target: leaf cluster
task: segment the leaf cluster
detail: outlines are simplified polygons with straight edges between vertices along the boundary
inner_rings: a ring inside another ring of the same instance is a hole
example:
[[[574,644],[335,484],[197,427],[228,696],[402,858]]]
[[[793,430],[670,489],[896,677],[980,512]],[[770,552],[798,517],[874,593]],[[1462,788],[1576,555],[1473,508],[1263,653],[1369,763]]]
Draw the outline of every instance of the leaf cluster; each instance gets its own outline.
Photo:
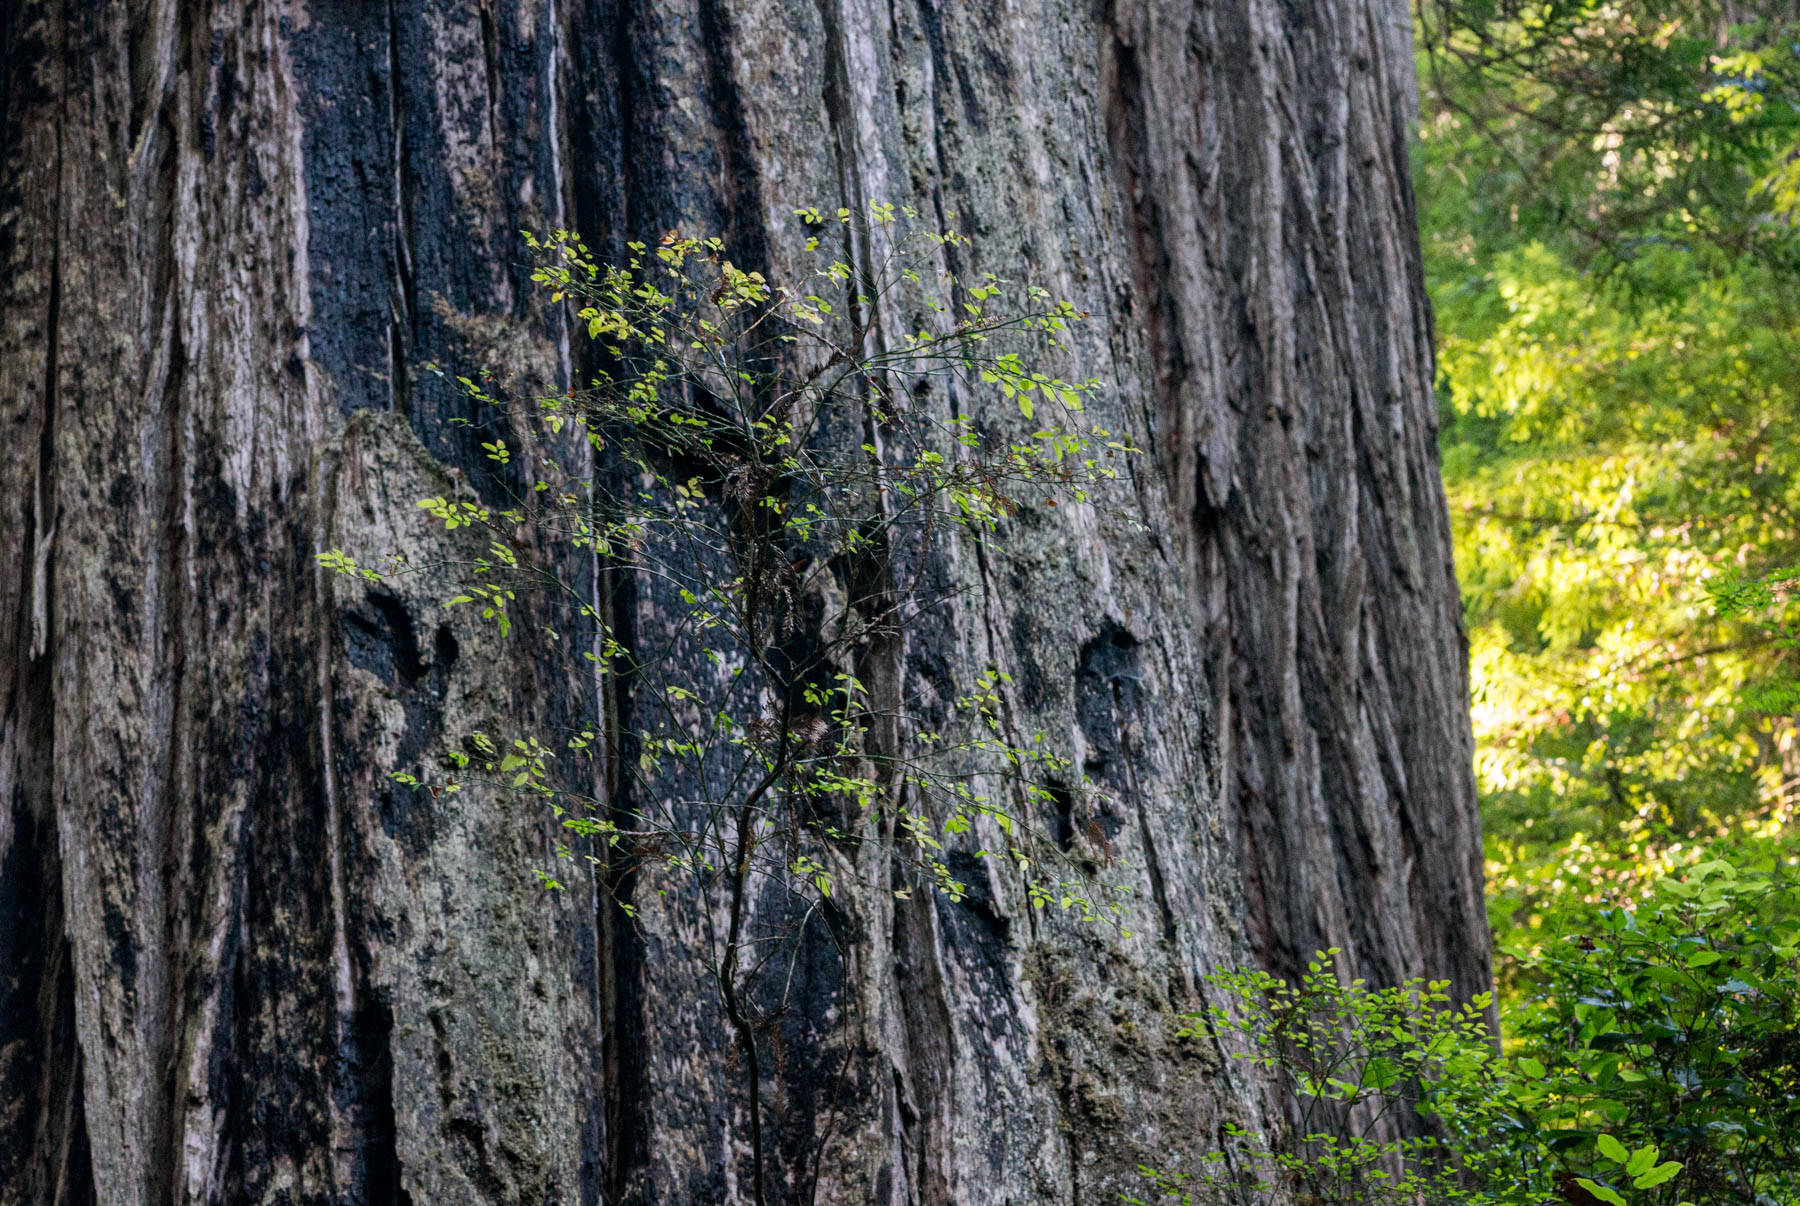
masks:
[[[476,417],[466,424],[490,471],[478,488],[417,503],[469,557],[371,568],[340,548],[319,555],[322,566],[371,584],[407,574],[450,584],[443,606],[477,610],[496,638],[485,653],[496,665],[562,665],[576,684],[575,718],[564,730],[455,733],[433,761],[392,772],[399,784],[440,794],[478,783],[543,802],[562,833],[557,858],[586,865],[629,917],[649,893],[689,903],[707,942],[723,1008],[745,1063],[756,1200],[765,1184],[760,1103],[763,1038],[785,1009],[806,927],[818,916],[843,917],[835,898],[846,875],[862,875],[903,900],[922,887],[958,902],[970,891],[951,856],[1005,861],[1032,905],[1119,923],[1117,894],[1057,856],[1031,819],[1070,768],[1045,732],[1020,732],[1007,701],[1012,679],[993,666],[960,683],[900,673],[908,634],[968,590],[944,569],[959,548],[979,547],[1019,515],[1102,505],[1135,448],[1087,414],[1100,383],[1069,372],[1081,310],[1034,285],[954,270],[970,245],[904,207],[875,203],[860,211],[794,210],[803,238],[786,276],[734,263],[723,239],[670,232],[606,260],[571,230],[524,235],[543,303],[566,313],[592,342],[587,381],[542,392],[502,366],[457,378]],[[563,889],[570,875],[554,864],[537,872],[546,889]]]
[[[1507,1017],[1509,1037],[1530,1076],[1516,1090],[1533,1126],[1530,1139],[1555,1155],[1592,1150],[1623,1167],[1612,1187],[1651,1175],[1669,1183],[1672,1196],[1704,1204],[1800,1201],[1800,891],[1786,868],[1740,872],[1729,861],[1711,860],[1660,881],[1643,895],[1576,919],[1525,956],[1530,993]],[[1679,1169],[1640,1154],[1665,1152]],[[1634,1162],[1623,1158],[1623,1145],[1634,1148]]]
[[[1415,981],[1382,990],[1339,978],[1326,951],[1292,985],[1256,970],[1212,976],[1223,998],[1191,1026],[1261,1072],[1293,1102],[1292,1124],[1266,1134],[1230,1127],[1236,1151],[1201,1155],[1199,1173],[1148,1173],[1160,1199],[1187,1203],[1289,1197],[1332,1203],[1422,1202],[1610,1204],[1691,1203],[1697,1206],[1783,1206],[1800,1201],[1800,888],[1786,865],[1750,872],[1715,859],[1658,882],[1646,894],[1596,912],[1521,955],[1529,993],[1503,1012],[1504,1055],[1487,1027],[1484,998],[1458,1006],[1443,982]]]

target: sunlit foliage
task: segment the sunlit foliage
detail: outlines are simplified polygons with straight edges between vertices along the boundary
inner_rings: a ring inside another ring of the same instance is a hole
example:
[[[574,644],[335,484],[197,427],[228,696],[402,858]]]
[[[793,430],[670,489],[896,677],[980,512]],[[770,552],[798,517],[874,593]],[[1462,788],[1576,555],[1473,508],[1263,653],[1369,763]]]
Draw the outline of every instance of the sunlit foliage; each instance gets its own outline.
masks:
[[[1800,241],[1781,205],[1780,182],[1800,125],[1800,68],[1794,28],[1777,13],[1686,3],[1465,4],[1452,1],[1421,9],[1423,98],[1418,174],[1427,274],[1438,323],[1442,450],[1470,638],[1478,774],[1485,806],[1488,864],[1503,981],[1560,910],[1587,910],[1700,857],[1708,843],[1781,843],[1800,777],[1793,702],[1780,688],[1800,673],[1783,628],[1784,600],[1724,618],[1708,589],[1800,562]]]
[[[1800,899],[1791,871],[1774,863],[1741,871],[1726,859],[1712,859],[1657,881],[1627,907],[1564,912],[1520,966],[1522,993],[1507,1012],[1509,1042],[1496,1051],[1483,1013],[1486,997],[1458,1005],[1444,981],[1415,980],[1385,989],[1342,977],[1335,951],[1321,952],[1296,983],[1248,969],[1210,977],[1217,1005],[1189,1017],[1189,1030],[1259,1070],[1282,1090],[1287,1115],[1257,1130],[1227,1120],[1227,1150],[1190,1156],[1174,1169],[1144,1168],[1148,1196],[1127,1201],[1183,1206],[1309,1202],[1365,1206],[1539,1206],[1550,1201],[1586,1206],[1790,1206],[1800,1198]],[[1383,1127],[1398,1117],[1422,1123],[1414,1129]]]

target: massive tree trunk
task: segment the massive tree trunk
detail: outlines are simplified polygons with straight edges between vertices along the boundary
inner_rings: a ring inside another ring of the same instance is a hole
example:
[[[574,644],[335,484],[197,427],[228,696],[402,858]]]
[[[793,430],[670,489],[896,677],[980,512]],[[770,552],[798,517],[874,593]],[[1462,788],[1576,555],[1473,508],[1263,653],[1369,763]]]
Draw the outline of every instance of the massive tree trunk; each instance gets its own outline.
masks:
[[[1135,891],[1129,937],[1030,909],[1015,872],[976,864],[969,899],[892,895],[893,850],[878,840],[845,850],[833,934],[799,940],[798,986],[763,1065],[771,1201],[1097,1203],[1133,1186],[1138,1161],[1179,1166],[1267,1108],[1262,1088],[1173,1030],[1211,969],[1257,959],[1280,970],[1327,944],[1374,978],[1445,974],[1472,992],[1487,980],[1463,649],[1435,451],[1429,334],[1405,163],[1413,68],[1403,0],[867,3],[862,0],[514,0],[426,6],[313,0],[5,1],[0,17],[0,779],[0,1203],[747,1202],[746,1075],[710,986],[693,900],[589,881],[548,897],[531,880],[555,833],[539,809],[506,796],[398,793],[385,777],[473,719],[561,715],[570,689],[559,665],[500,665],[425,586],[371,592],[316,568],[319,549],[443,551],[412,500],[449,491],[480,464],[460,395],[426,367],[502,361],[552,383],[580,371],[580,342],[523,287],[517,230],[572,224],[602,247],[673,226],[725,232],[740,260],[778,269],[793,205],[905,199],[975,235],[974,269],[1029,270],[1103,318],[1079,352],[1108,388],[1098,416],[1147,449],[1119,506],[1022,515],[998,552],[948,547],[936,572],[972,590],[907,637],[892,672],[953,688],[991,665],[1011,673],[1017,723],[1057,733],[1106,791],[1099,813],[1042,820]],[[602,888],[639,893],[628,918]]]

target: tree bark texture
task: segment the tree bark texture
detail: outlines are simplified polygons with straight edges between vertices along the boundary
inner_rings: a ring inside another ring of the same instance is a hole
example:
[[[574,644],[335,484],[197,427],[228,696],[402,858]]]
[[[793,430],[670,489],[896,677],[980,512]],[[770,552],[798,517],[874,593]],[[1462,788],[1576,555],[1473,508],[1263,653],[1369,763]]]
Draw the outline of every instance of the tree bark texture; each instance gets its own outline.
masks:
[[[1106,794],[1039,819],[1069,851],[1131,886],[1129,936],[1029,908],[1017,872],[969,860],[970,898],[899,897],[891,834],[845,847],[830,922],[791,935],[787,1009],[758,1042],[770,1201],[820,1203],[1074,1203],[1116,1200],[1141,1160],[1177,1168],[1270,1108],[1263,1090],[1206,1044],[1176,1037],[1175,1013],[1204,1003],[1206,971],[1257,959],[1285,971],[1325,944],[1375,979],[1431,973],[1476,992],[1488,976],[1463,648],[1435,450],[1431,347],[1405,162],[1413,67],[1402,0],[903,0],[494,0],[426,5],[335,0],[8,0],[0,6],[0,857],[0,1204],[748,1202],[745,1064],[709,979],[699,902],[646,881],[534,886],[557,831],[533,804],[472,791],[433,798],[389,785],[454,727],[565,716],[572,688],[555,662],[509,661],[425,585],[372,588],[321,572],[317,551],[455,553],[412,503],[459,489],[480,463],[462,399],[431,367],[500,362],[553,384],[581,372],[582,341],[528,298],[517,231],[574,225],[604,249],[672,227],[725,234],[740,262],[780,270],[798,205],[903,200],[975,237],[967,269],[1030,274],[1101,317],[1082,335],[1081,367],[1108,385],[1096,415],[1147,450],[1112,506],[1022,513],[999,550],[948,547],[930,572],[966,591],[905,636],[885,672],[948,699],[989,666],[1009,672],[1008,723],[1057,735]],[[654,594],[617,590],[609,606],[633,624],[658,623]]]

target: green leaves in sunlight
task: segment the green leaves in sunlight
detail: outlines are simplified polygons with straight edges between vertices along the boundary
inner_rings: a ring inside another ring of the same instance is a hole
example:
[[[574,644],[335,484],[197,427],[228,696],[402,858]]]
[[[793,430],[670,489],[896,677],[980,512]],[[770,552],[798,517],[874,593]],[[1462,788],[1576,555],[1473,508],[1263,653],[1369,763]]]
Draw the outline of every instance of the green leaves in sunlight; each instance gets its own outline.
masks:
[[[1434,0],[1421,7],[1423,113],[1416,161],[1427,275],[1439,331],[1440,444],[1471,646],[1472,701],[1502,993],[1514,991],[1520,951],[1568,916],[1586,916],[1706,857],[1712,846],[1786,850],[1800,764],[1800,680],[1784,569],[1800,561],[1800,238],[1768,184],[1800,140],[1800,27],[1784,8],[1649,0],[1545,6]]]
[[[1446,1202],[1791,1206],[1800,1200],[1800,848],[1790,827],[1800,769],[1800,229],[1792,197],[1800,194],[1800,22],[1778,5],[1427,0],[1418,7],[1423,97],[1416,165],[1426,276],[1437,326],[1440,447],[1469,636],[1477,780],[1482,796],[1501,1033],[1429,981],[1380,990],[1338,979],[1328,951],[1291,985],[1255,971],[1221,976],[1203,1033],[1288,1088],[1289,1115],[1266,1127],[1234,1124],[1235,1158],[1146,1173],[1156,1201]]]
[[[1289,1124],[1265,1131],[1236,1127],[1232,1152],[1197,1156],[1181,1170],[1144,1170],[1155,1201],[1275,1203],[1287,1192],[1331,1203],[1456,1203],[1531,1206],[1550,1201],[1683,1206],[1790,1205],[1800,1201],[1800,888],[1787,862],[1748,871],[1714,858],[1658,882],[1626,904],[1598,911],[1520,954],[1520,990],[1501,1011],[1503,1051],[1489,1029],[1485,996],[1460,1004],[1443,981],[1412,980],[1388,989],[1338,977],[1335,951],[1323,952],[1294,983],[1254,969],[1214,974],[1212,1008],[1188,1017],[1188,1028],[1283,1086],[1291,1103]]]
[[[633,920],[646,908],[676,909],[703,949],[756,1119],[762,1060],[780,1033],[802,934],[869,907],[932,892],[954,905],[972,894],[970,867],[999,864],[1029,907],[1125,929],[1125,887],[1032,822],[1102,790],[1046,732],[1024,726],[1013,680],[996,666],[945,661],[925,689],[901,670],[911,626],[940,625],[966,590],[952,569],[1024,512],[1048,528],[1066,506],[1134,508],[1126,477],[1132,442],[1088,417],[1100,381],[1078,373],[1080,309],[1029,283],[951,270],[973,251],[964,236],[909,207],[873,202],[861,210],[800,207],[797,246],[758,248],[768,266],[735,263],[723,238],[670,231],[602,258],[572,230],[525,234],[542,321],[589,335],[586,377],[547,382],[524,364],[482,366],[460,377],[465,459],[450,490],[385,517],[394,532],[424,527],[436,560],[392,558],[377,572],[341,548],[318,554],[323,571],[438,597],[450,611],[435,648],[457,649],[475,611],[492,629],[468,653],[487,673],[472,698],[434,675],[445,733],[437,749],[384,745],[391,785],[439,795],[479,786],[501,801],[523,800],[551,839],[535,879],[547,892],[585,885]],[[764,1183],[759,1133],[752,1122],[753,1185]]]
[[[478,783],[545,802],[562,833],[558,859],[687,882],[702,900],[724,880],[740,899],[752,883],[781,885],[805,916],[834,894],[856,843],[884,826],[901,845],[895,895],[933,888],[958,901],[967,890],[950,861],[999,857],[1021,877],[1030,903],[1094,921],[1119,919],[1118,892],[1084,874],[1021,815],[1055,803],[1049,790],[1097,791],[1041,733],[1015,732],[1004,700],[1012,680],[990,667],[935,702],[875,695],[862,678],[910,623],[951,601],[922,568],[957,542],[983,542],[1020,513],[1107,500],[1135,448],[1087,414],[1099,380],[1077,374],[1076,335],[1087,314],[1032,283],[950,270],[970,241],[908,207],[875,202],[860,210],[798,207],[799,246],[770,250],[782,270],[735,263],[723,238],[670,231],[603,257],[572,230],[524,233],[541,302],[594,342],[591,376],[548,388],[513,364],[483,365],[456,379],[465,398],[472,467],[453,493],[420,499],[444,559],[372,571],[340,548],[318,555],[322,569],[391,586],[423,575],[456,616],[477,612],[498,642],[480,654],[502,669],[528,664],[503,642],[527,638],[565,662],[573,712],[564,732],[540,731],[523,716],[503,716],[512,752],[478,731],[391,773],[396,784],[439,793]],[[978,429],[970,401],[995,397]],[[539,882],[558,890],[570,876],[545,869]],[[863,251],[856,265],[841,258],[853,234]]]

